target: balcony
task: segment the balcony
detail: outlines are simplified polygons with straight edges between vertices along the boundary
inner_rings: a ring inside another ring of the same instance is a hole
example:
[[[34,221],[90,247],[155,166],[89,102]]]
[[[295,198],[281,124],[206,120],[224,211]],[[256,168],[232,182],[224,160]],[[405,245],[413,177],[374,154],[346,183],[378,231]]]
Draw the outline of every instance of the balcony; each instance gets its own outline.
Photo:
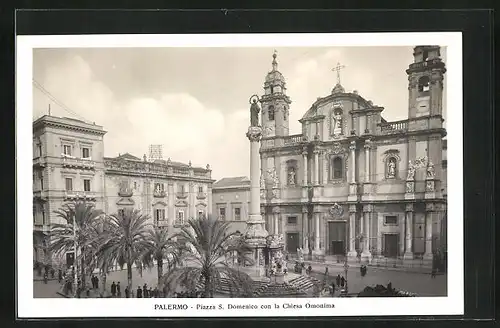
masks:
[[[393,134],[404,133],[408,131],[408,120],[403,120],[401,121],[389,122],[385,123],[381,123],[379,124],[381,132],[381,133],[386,135],[389,134]]]
[[[156,220],[155,222],[155,226],[160,228],[164,228],[168,227],[168,220],[164,219],[162,220]]]
[[[43,200],[47,200],[48,196],[48,192],[45,190],[35,190],[37,191],[33,191],[33,197],[37,199]]]
[[[197,195],[197,199],[205,199],[207,197],[207,193],[203,192],[198,192]]]
[[[178,199],[186,199],[188,197],[188,193],[184,191],[179,191],[181,192],[177,192],[176,195]]]
[[[38,168],[45,168],[46,166],[46,159],[43,157],[37,157],[33,159],[33,167]]]
[[[133,189],[127,186],[128,187],[121,187],[118,192],[118,196],[123,197],[132,197],[133,195]]]
[[[440,58],[437,58],[433,59],[421,62],[410,64],[409,68],[405,72],[410,73],[420,70],[424,68],[428,69],[429,68],[438,68],[444,69],[445,65],[441,60]]]
[[[172,170],[172,174],[177,175],[189,176],[190,174],[190,169],[186,167],[173,167]]]
[[[299,144],[302,142],[302,138],[303,138],[302,134],[297,134],[299,135],[292,135],[284,137],[284,145],[294,145]]]
[[[63,167],[74,168],[87,169],[91,170],[95,169],[95,162],[90,159],[78,158],[69,155],[61,154],[62,162]]]
[[[153,192],[153,196],[156,198],[165,198],[167,194],[165,190],[156,190]]]
[[[45,233],[49,233],[51,229],[49,224],[41,224],[35,223],[34,226],[34,231],[39,231]]]
[[[88,191],[65,191],[64,196],[65,200],[80,200],[95,201],[96,199],[96,192]]]

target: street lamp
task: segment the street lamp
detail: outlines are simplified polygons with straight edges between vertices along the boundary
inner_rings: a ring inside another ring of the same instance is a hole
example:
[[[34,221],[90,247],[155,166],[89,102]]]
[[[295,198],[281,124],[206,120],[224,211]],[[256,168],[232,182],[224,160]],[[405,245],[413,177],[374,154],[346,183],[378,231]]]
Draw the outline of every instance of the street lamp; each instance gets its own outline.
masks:
[[[77,257],[77,247],[76,228],[76,210],[74,214],[73,212],[73,228],[74,248],[74,260],[73,264],[74,272],[74,296],[76,299],[77,294],[78,282],[78,271],[77,262],[78,264]]]
[[[348,264],[348,260],[347,251],[346,253],[344,265],[345,284],[345,289],[346,295],[348,292],[348,270],[349,266]]]

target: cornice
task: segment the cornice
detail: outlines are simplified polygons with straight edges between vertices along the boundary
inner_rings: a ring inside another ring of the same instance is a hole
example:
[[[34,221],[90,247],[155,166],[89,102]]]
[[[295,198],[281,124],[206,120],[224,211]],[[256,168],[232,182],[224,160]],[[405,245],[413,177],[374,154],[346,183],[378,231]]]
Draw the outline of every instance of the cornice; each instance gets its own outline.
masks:
[[[100,129],[95,129],[79,126],[68,124],[67,124],[60,122],[44,121],[40,121],[42,122],[35,122],[35,124],[33,124],[33,130],[34,132],[38,130],[43,127],[51,127],[68,130],[78,132],[83,132],[102,136],[106,134],[108,132]]]

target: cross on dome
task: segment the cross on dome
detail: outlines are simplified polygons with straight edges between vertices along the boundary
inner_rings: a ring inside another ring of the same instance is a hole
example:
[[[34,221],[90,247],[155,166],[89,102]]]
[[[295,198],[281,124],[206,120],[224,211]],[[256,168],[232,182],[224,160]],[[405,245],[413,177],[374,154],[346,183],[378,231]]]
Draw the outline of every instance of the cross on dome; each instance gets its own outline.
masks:
[[[276,71],[277,69],[278,64],[276,60],[277,56],[277,51],[275,48],[273,55],[273,61],[272,63],[273,71]]]
[[[338,85],[342,84],[340,82],[340,70],[345,68],[345,65],[342,65],[338,62],[336,67],[332,68],[332,71],[336,71],[337,73],[337,83]]]

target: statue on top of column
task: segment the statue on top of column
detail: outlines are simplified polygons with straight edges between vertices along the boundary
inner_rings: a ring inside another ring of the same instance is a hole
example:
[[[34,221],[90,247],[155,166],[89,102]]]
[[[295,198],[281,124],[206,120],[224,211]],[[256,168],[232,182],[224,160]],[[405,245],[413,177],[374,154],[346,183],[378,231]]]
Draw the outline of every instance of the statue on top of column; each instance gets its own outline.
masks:
[[[415,168],[414,164],[410,161],[409,160],[408,167],[407,180],[414,180],[415,172]]]
[[[256,96],[252,96],[251,101],[250,114],[251,112],[251,125],[252,127],[256,127],[259,126],[259,116],[260,108],[257,102],[258,98]]]
[[[429,159],[427,169],[427,179],[433,179],[435,177],[434,164]]]

